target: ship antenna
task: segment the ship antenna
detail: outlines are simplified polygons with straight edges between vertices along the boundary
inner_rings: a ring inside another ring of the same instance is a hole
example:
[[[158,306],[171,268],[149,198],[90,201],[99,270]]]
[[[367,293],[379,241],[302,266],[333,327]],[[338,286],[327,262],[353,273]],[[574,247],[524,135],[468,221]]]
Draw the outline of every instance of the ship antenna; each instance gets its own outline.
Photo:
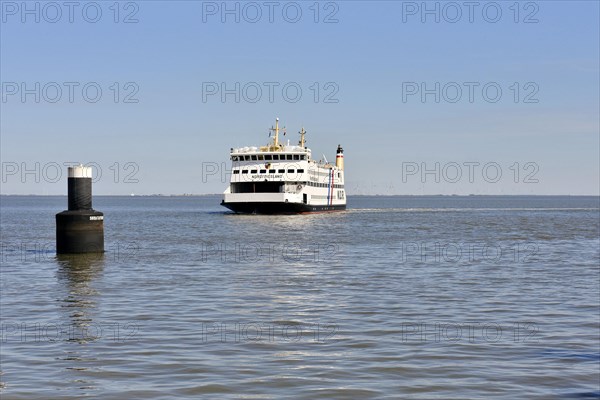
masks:
[[[304,127],[302,127],[301,131],[299,133],[301,136],[299,144],[303,149],[305,146],[305,138],[306,130],[305,132]]]

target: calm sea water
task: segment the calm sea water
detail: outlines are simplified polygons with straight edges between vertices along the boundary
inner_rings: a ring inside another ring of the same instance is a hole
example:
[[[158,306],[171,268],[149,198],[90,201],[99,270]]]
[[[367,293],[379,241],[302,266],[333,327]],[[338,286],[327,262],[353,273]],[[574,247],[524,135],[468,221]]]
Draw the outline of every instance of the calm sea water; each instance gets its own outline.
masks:
[[[95,197],[93,207],[105,213],[106,253],[102,256],[56,257],[54,239],[54,215],[67,207],[65,197],[9,197],[1,197],[1,395],[2,399],[33,398],[283,398],[521,398],[600,398],[600,340],[599,199],[595,197],[353,197],[346,212],[291,216],[235,216],[219,206],[219,197]]]

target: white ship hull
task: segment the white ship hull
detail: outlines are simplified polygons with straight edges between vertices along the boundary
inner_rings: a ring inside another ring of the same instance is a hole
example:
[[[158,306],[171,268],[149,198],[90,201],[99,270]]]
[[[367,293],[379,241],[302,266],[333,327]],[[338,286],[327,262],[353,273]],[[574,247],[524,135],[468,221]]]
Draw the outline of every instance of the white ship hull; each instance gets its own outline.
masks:
[[[257,201],[241,202],[237,202],[222,203],[222,205],[237,213],[264,214],[292,214],[314,212],[318,212],[341,211],[346,209],[346,205],[335,205],[327,206],[309,205],[301,203],[281,202],[272,201],[272,202]]]
[[[328,187],[314,187],[299,184],[295,187],[302,186],[302,189],[291,192],[261,193],[252,192],[250,193],[231,193],[231,187],[225,191],[222,205],[235,212],[248,213],[291,213],[314,212],[343,210],[346,208],[345,193],[344,189],[332,189]]]

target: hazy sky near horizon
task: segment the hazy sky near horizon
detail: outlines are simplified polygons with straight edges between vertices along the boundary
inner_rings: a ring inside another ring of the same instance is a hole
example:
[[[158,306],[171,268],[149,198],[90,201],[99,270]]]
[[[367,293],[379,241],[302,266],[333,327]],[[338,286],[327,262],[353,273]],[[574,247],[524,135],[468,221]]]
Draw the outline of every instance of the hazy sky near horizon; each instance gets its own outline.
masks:
[[[344,146],[348,194],[600,194],[600,111],[599,1],[415,2],[390,1],[212,2],[192,1],[72,2],[1,1],[0,45],[2,194],[66,194],[66,164],[91,163],[100,174],[94,186],[95,194],[201,194],[222,192],[227,185],[230,147],[264,145],[269,139],[267,130],[278,116],[288,132],[283,139],[297,142],[299,129],[304,125],[313,157],[334,159],[337,144]]]

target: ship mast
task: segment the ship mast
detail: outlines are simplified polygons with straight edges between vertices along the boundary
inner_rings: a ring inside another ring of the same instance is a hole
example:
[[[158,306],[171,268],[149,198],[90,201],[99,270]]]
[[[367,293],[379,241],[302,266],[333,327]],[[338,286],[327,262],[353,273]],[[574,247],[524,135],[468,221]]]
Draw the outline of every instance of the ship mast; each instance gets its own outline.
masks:
[[[272,127],[271,126],[270,131],[272,131],[275,133],[273,141],[273,146],[274,148],[278,148],[279,146],[279,141],[278,143],[279,137],[278,139],[279,131],[279,118],[276,118],[276,123],[274,128]],[[285,128],[286,127],[282,128],[285,129]]]
[[[303,126],[300,132],[299,131],[300,136],[300,140],[299,144],[303,149],[305,146],[305,137],[306,131],[305,131]]]

